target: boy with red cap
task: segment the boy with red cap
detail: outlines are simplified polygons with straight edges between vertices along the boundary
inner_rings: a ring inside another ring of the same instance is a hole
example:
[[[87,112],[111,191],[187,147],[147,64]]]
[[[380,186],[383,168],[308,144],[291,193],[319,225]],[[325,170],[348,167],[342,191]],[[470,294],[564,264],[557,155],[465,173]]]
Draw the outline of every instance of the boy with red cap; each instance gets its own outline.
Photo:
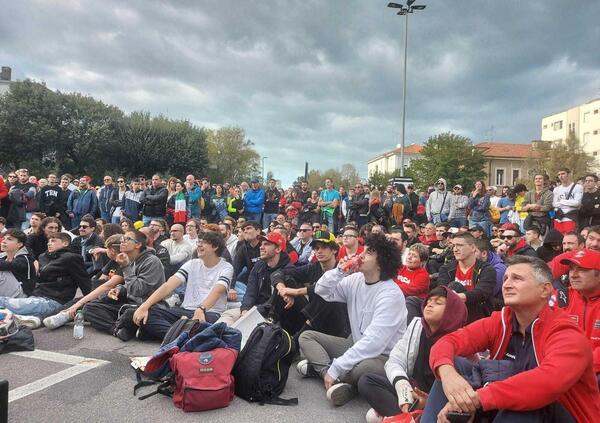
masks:
[[[591,343],[593,351],[593,360],[594,370],[598,379],[600,372],[600,252],[583,248],[570,257],[561,260],[561,264],[569,265],[569,276],[570,286],[567,292],[567,305],[565,310],[583,331]]]

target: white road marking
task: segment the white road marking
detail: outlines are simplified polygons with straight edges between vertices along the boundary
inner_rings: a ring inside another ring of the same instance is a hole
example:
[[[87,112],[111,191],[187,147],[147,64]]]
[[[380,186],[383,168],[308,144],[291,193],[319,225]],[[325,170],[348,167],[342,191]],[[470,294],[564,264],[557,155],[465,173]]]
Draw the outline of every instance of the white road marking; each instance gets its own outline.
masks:
[[[95,359],[79,356],[70,355],[41,350],[36,350],[25,352],[14,352],[10,354],[33,359],[55,362],[73,366],[23,386],[14,389],[9,392],[9,403],[45,389],[51,386],[88,371],[106,364],[111,363],[108,361]]]

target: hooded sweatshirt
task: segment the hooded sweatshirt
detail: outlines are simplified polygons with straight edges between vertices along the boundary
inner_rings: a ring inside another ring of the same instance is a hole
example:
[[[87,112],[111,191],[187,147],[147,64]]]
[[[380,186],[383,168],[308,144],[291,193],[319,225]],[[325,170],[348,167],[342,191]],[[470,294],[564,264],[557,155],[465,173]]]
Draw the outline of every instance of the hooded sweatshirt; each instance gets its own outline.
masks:
[[[453,195],[447,191],[446,186],[446,179],[441,178],[437,181],[443,183],[443,186],[436,185],[436,190],[432,192],[427,200],[426,207],[426,212],[428,220],[432,220],[432,215],[438,215],[442,213],[449,216],[451,204],[453,199]]]
[[[247,289],[241,306],[241,310],[249,310],[254,306],[266,303],[271,297],[272,292],[271,281],[271,277],[272,273],[278,270],[291,267],[289,256],[285,253],[280,253],[280,257],[278,263],[273,267],[269,267],[264,260],[259,260],[252,269],[248,278]]]
[[[127,290],[128,299],[136,303],[140,304],[147,300],[150,295],[164,283],[165,279],[165,275],[163,266],[159,258],[149,249],[145,249],[140,254],[132,263],[122,269],[124,279],[124,283]]]
[[[32,295],[35,286],[36,276],[36,270],[34,266],[34,260],[26,247],[22,247],[16,254],[12,261],[8,261],[5,253],[0,253],[0,271],[4,271],[11,272],[12,274],[20,284],[23,292],[27,295]]]
[[[467,309],[464,303],[455,292],[443,286],[446,291],[446,304],[439,328],[433,333],[425,318],[414,318],[411,322],[403,336],[395,345],[385,365],[386,376],[393,386],[400,380],[415,380],[418,388],[425,392],[429,392],[434,381],[435,377],[429,366],[429,353],[435,342],[443,336],[464,326],[467,319]],[[427,302],[423,302],[422,309],[423,311]]]
[[[550,229],[546,235],[544,239],[543,245],[539,247],[536,251],[539,258],[548,263],[554,258],[562,253],[562,249],[558,251],[552,249],[551,245],[554,244],[562,245],[563,237],[561,233],[554,229]]]

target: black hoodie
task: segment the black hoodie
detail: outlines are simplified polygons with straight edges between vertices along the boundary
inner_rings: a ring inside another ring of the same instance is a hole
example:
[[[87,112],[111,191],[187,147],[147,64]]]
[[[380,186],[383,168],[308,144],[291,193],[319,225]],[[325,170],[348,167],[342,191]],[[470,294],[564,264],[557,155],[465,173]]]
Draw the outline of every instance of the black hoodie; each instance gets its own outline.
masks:
[[[85,296],[91,291],[91,281],[85,269],[82,256],[71,252],[67,249],[62,249],[51,253],[50,252],[42,254],[39,258],[40,265],[38,282],[33,292],[33,296],[48,298],[64,304],[73,299],[79,287]]]
[[[22,247],[16,254],[12,261],[8,261],[6,256],[4,253],[0,255],[0,271],[10,271],[21,284],[24,293],[29,296],[32,295],[35,286],[36,276],[36,270],[34,266],[34,258],[29,253],[26,247]]]
[[[259,260],[254,266],[248,278],[247,289],[241,306],[241,310],[250,310],[253,306],[266,303],[271,297],[272,292],[271,281],[271,274],[280,269],[284,269],[292,267],[289,257],[286,253],[280,253],[280,257],[278,262],[275,267],[270,268],[264,260]]]

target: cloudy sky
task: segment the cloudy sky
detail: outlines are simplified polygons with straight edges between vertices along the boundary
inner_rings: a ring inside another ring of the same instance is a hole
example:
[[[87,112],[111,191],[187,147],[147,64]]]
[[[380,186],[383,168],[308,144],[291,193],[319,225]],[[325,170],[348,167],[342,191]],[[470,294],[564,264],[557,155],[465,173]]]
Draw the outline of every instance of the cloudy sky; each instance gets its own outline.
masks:
[[[386,7],[387,1],[372,0],[338,1],[285,0],[241,1],[70,1],[5,1],[0,16],[0,64],[13,67],[13,79],[32,78],[45,81],[50,88],[86,93],[128,111],[143,109],[213,128],[232,125],[244,128],[262,156],[267,156],[265,167],[287,184],[303,172],[304,162],[321,169],[352,163],[366,176],[366,160],[395,146],[400,140],[404,19]],[[447,130],[467,136],[476,142],[489,138],[511,142],[527,142],[540,136],[540,117],[600,96],[600,24],[600,1],[511,0],[421,0],[428,8],[409,17],[407,143],[422,143],[430,136]]]

